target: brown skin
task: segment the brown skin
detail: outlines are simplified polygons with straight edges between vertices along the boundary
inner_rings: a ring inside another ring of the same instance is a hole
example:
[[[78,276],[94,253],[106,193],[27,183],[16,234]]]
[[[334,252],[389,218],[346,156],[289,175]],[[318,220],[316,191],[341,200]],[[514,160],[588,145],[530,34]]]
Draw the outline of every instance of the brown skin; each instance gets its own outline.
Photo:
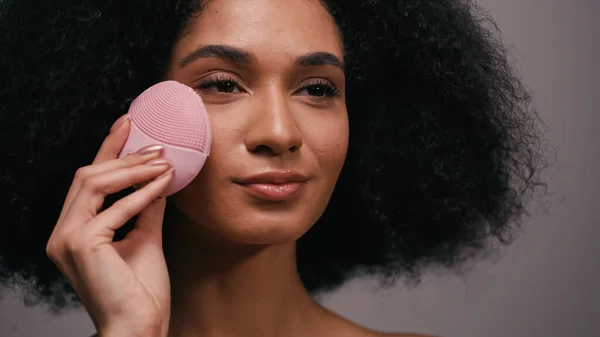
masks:
[[[348,141],[348,122],[344,96],[344,71],[335,65],[298,66],[299,58],[317,52],[327,52],[342,61],[343,55],[339,37],[328,14],[318,2],[290,1],[283,7],[280,1],[210,1],[200,17],[191,23],[186,35],[175,45],[169,77],[197,89],[209,112],[213,133],[211,154],[197,179],[173,198],[183,225],[168,227],[170,237],[176,241],[166,247],[173,290],[170,336],[311,336],[328,335],[348,327],[313,301],[302,285],[296,269],[295,241],[309,229],[324,211],[344,162]],[[294,170],[310,178],[296,197],[285,202],[266,202],[251,195],[235,181],[242,177],[273,170]],[[216,55],[198,59],[182,67],[179,63],[197,48],[223,44],[250,54],[249,61],[237,62]],[[310,91],[315,84],[335,86],[338,94],[333,97]],[[215,85],[207,88],[202,84],[215,79],[229,81],[233,89],[228,92]]]
[[[209,111],[213,132],[211,155],[197,179],[174,198],[182,226],[167,228],[174,241],[166,247],[173,290],[170,337],[205,336],[373,336],[378,334],[360,327],[324,309],[313,301],[301,283],[296,268],[295,241],[309,229],[324,211],[344,162],[348,143],[348,123],[344,92],[345,77],[342,68],[331,64],[306,66],[297,64],[300,58],[317,52],[331,54],[343,62],[343,49],[339,35],[328,12],[316,1],[305,1],[257,0],[253,1],[222,0],[210,2],[174,47],[169,77],[197,89]],[[271,170],[295,170],[310,177],[297,198],[283,202],[263,202],[252,196],[235,182],[237,178]],[[181,61],[197,49],[211,45],[226,45],[249,54],[249,60],[235,61],[210,53],[183,66]],[[332,98],[310,90],[315,84],[332,85],[338,92]],[[215,79],[231,83],[224,86],[202,86]]]
[[[168,185],[172,175],[154,179],[168,170],[168,166],[149,166],[148,162],[160,157],[160,153],[134,154],[121,159],[116,158],[128,135],[129,121],[114,126],[91,165],[78,171],[65,202],[63,210],[47,245],[47,253],[75,288],[101,336],[190,337],[242,336],[249,337],[416,336],[382,334],[359,326],[322,307],[311,298],[300,280],[296,266],[295,243],[323,213],[344,163],[348,144],[348,121],[344,93],[344,71],[334,63],[344,61],[340,38],[329,14],[318,1],[296,0],[220,0],[210,2],[174,47],[168,77],[196,89],[203,99],[211,119],[213,138],[210,156],[198,177],[182,191],[172,197],[174,207],[166,227],[162,228],[166,200],[157,198]],[[237,183],[245,177],[268,171],[292,170],[305,175],[308,179],[294,197],[284,201],[267,201],[251,194],[247,188]],[[98,214],[106,195],[136,184],[142,188]],[[114,231],[139,212],[136,228],[123,240],[113,243]],[[235,57],[224,57],[223,46],[238,51]],[[192,53],[209,45],[220,45],[200,53]]]
[[[178,208],[196,223],[201,224],[194,230],[208,230],[226,240],[242,244],[272,245],[292,243],[308,230],[324,211],[345,159],[348,141],[348,122],[344,94],[344,73],[342,69],[331,65],[317,66],[300,66],[296,64],[301,56],[316,52],[328,52],[343,60],[342,48],[327,13],[319,4],[308,1],[291,1],[282,6],[280,1],[220,1],[210,1],[200,17],[192,23],[186,35],[175,45],[169,77],[196,89],[203,99],[210,116],[213,133],[213,141],[207,162],[197,179],[174,198]],[[266,203],[252,197],[233,181],[243,177],[270,170],[295,170],[311,178],[301,193],[295,200],[282,203]],[[250,54],[252,60],[245,62],[234,62],[218,56],[198,59],[181,68],[178,63],[200,46],[227,45]],[[316,83],[334,85],[340,93],[335,97],[310,95],[305,87]],[[216,79],[229,82],[232,89],[228,92],[214,85],[209,88],[198,88],[205,83]]]

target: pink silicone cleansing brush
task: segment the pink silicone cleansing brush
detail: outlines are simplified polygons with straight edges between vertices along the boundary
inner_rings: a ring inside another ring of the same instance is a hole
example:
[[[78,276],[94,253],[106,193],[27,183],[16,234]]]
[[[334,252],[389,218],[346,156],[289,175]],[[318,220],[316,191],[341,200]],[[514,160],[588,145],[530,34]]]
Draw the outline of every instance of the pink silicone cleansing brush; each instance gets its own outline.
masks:
[[[165,192],[167,196],[176,193],[185,187],[197,176],[205,162],[210,151],[211,137],[210,121],[205,107],[199,95],[191,88],[175,81],[165,81],[154,85],[146,90],[133,101],[128,112],[130,123],[130,132],[127,140],[119,155],[120,158],[145,146],[160,144],[164,146],[163,157],[169,160],[174,168],[173,179]]]

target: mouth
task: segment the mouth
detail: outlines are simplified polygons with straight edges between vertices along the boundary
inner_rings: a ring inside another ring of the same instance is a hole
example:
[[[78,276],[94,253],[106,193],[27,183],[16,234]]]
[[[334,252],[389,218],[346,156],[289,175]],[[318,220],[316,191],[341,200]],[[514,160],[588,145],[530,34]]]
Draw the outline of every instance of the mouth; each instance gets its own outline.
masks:
[[[272,201],[286,201],[295,198],[309,179],[306,175],[291,171],[269,171],[239,179],[235,179],[234,182],[242,186],[253,196],[263,200]]]

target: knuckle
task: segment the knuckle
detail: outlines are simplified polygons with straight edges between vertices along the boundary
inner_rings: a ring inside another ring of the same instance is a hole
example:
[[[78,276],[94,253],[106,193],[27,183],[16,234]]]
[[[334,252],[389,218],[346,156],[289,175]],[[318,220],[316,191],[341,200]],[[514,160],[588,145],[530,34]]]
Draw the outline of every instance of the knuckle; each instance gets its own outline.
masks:
[[[46,256],[47,254],[48,258],[56,264],[58,264],[61,258],[65,251],[63,241],[59,239],[51,237],[48,241],[45,248]]]
[[[81,182],[82,187],[90,191],[96,191],[100,188],[100,183],[99,178],[98,178],[94,176],[86,176]]]
[[[142,162],[143,161],[143,157],[140,155],[136,153],[130,153],[130,154],[123,157],[122,159],[124,163],[128,166],[130,166],[138,164]]]
[[[53,260],[57,257],[57,250],[55,241],[52,239],[50,239],[47,243],[45,248],[45,252],[48,257]]]
[[[74,181],[76,181],[80,182],[86,179],[86,177],[88,177],[90,173],[90,166],[85,166],[80,168],[75,172]]]
[[[71,235],[70,237],[66,239],[64,243],[64,247],[65,251],[71,254],[76,254],[82,251],[83,248],[85,247],[84,240],[82,240],[78,237],[74,235]]]

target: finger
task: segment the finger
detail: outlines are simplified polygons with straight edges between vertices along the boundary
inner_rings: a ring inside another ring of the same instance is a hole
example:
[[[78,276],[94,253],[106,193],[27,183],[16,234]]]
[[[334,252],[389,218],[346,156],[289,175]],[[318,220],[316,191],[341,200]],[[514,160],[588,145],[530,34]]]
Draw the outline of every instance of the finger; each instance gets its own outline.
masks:
[[[111,133],[113,132],[122,125],[122,123],[129,119],[129,115],[127,114],[125,114],[120,117],[114,122],[109,131],[109,133]]]
[[[166,198],[158,198],[153,201],[142,210],[138,215],[134,229],[128,233],[124,240],[113,243],[113,246],[126,261],[131,262],[136,259],[136,255],[144,251],[144,247],[154,246],[162,248],[162,227],[166,205]],[[138,264],[144,261],[137,261]]]
[[[120,150],[123,146],[128,137],[129,131],[129,124],[128,115],[123,115],[114,123],[110,130],[110,132],[103,142],[92,164],[97,164],[108,160],[108,156],[115,153],[115,149],[118,148],[118,149],[112,159],[116,158]],[[64,212],[70,205],[70,200],[77,194],[79,186],[75,186],[72,184],[66,196],[58,222],[62,219]],[[80,170],[77,172],[81,174]]]
[[[106,137],[101,146],[93,162],[93,164],[101,163],[116,158],[123,147],[129,135],[130,123],[129,118],[125,117],[121,117],[124,118],[121,120],[119,125],[115,124],[111,130],[110,134]]]
[[[114,248],[130,267],[134,274],[145,281],[147,286],[151,289],[163,289],[167,291],[157,291],[155,295],[160,303],[168,303],[168,287],[170,282],[168,273],[156,273],[157,268],[167,270],[163,248],[162,233],[163,222],[166,205],[166,198],[160,198],[154,200],[141,211],[138,215],[134,229],[128,233],[125,239],[112,243]]]
[[[140,149],[137,153],[118,159],[114,159],[100,164],[87,166],[79,169],[76,173],[71,186],[63,204],[63,208],[57,222],[60,223],[63,219],[66,212],[69,209],[83,182],[90,177],[112,171],[115,171],[123,168],[137,166],[158,158],[161,155],[163,147],[160,145],[153,145]]]
[[[142,210],[138,215],[134,229],[141,232],[154,239],[158,242],[162,242],[162,226],[166,205],[166,198],[159,198],[150,203],[147,207]]]
[[[110,207],[99,214],[87,224],[96,230],[103,231],[107,229],[111,231],[115,231],[131,218],[141,212],[161,195],[165,191],[173,177],[173,169],[171,168],[151,182],[147,184],[141,189],[117,201]],[[163,214],[164,210],[152,209],[150,214],[146,214],[145,216]],[[141,224],[147,231],[151,222]],[[162,221],[162,215],[160,219],[155,219],[150,221]]]
[[[135,184],[147,181],[155,178],[169,169],[168,161],[164,159],[157,159],[148,163],[148,164],[125,168],[90,177],[84,181],[68,210],[66,211],[65,220],[61,225],[63,229],[68,231],[74,227],[78,227],[85,223],[95,216],[103,204],[106,195],[120,191]]]

